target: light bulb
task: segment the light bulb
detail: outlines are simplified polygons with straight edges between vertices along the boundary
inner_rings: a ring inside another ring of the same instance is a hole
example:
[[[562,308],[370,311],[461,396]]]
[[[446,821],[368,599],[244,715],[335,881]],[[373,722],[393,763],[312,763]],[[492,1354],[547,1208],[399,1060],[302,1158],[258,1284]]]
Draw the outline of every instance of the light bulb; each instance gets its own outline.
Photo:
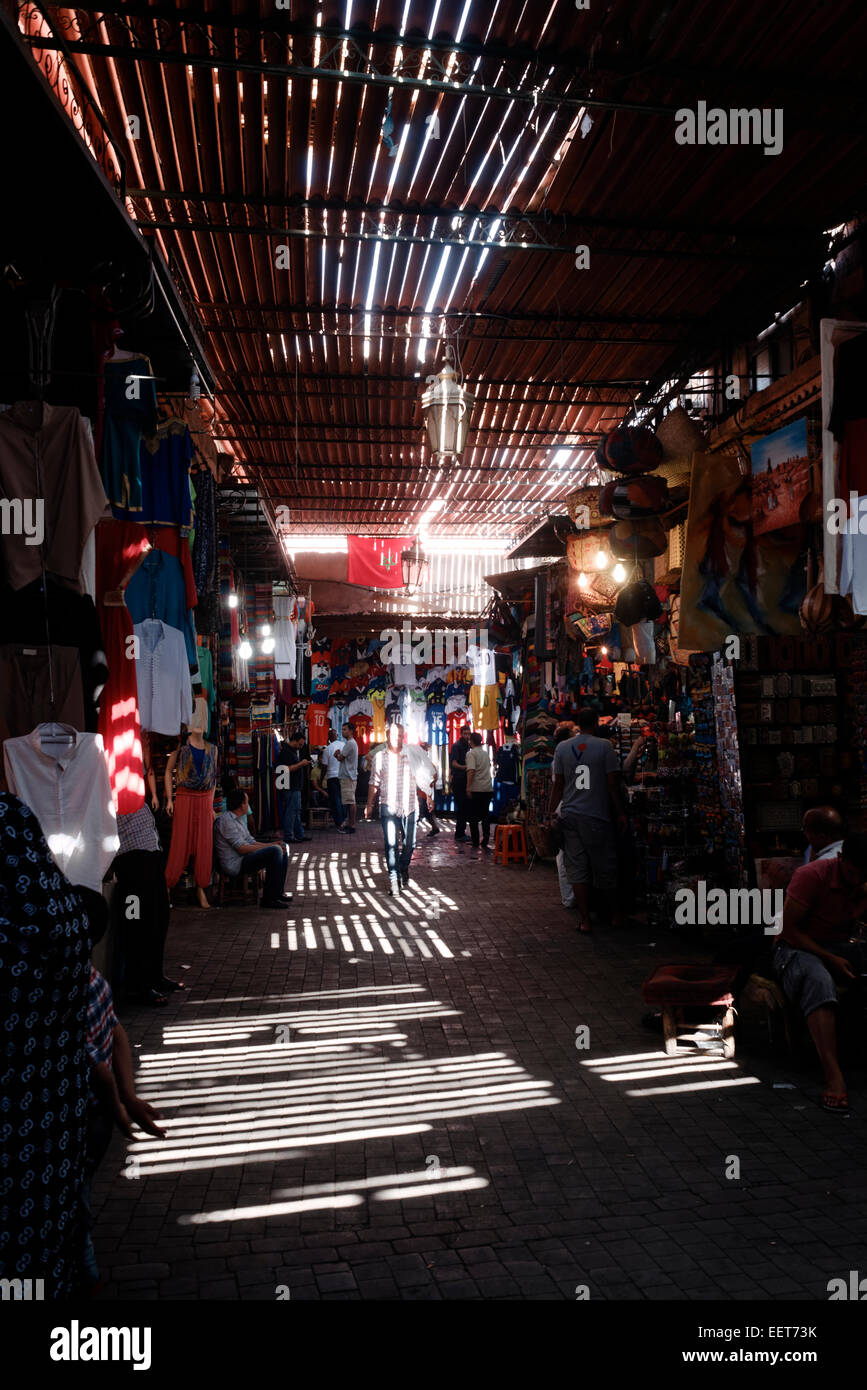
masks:
[[[608,564],[608,557],[605,551],[600,548],[597,552],[595,559],[595,564],[597,568],[601,570],[606,568]]]
[[[581,572],[578,577],[577,581],[579,588],[587,588],[589,585],[589,581],[585,573]]]
[[[266,623],[259,626],[259,633],[260,637],[265,638],[269,638],[271,631],[270,625]]]
[[[626,576],[626,571],[622,563],[618,562],[615,566],[613,572],[612,571],[613,579],[617,582],[621,582],[625,580]]]
[[[608,656],[608,649],[606,646],[602,646],[600,650],[602,656]]]
[[[240,644],[238,650],[239,658],[245,661],[249,661],[252,656],[252,648],[250,643],[245,639]]]
[[[275,648],[275,639],[272,637],[265,637],[262,643],[262,652],[265,654],[269,654],[273,652]]]
[[[230,593],[227,600],[229,608],[233,609],[238,607],[238,598],[236,594]]]

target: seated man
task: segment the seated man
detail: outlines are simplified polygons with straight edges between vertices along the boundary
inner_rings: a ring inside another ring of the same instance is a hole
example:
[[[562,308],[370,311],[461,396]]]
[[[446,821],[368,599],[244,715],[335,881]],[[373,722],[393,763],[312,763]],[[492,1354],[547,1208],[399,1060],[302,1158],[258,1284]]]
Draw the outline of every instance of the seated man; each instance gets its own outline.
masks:
[[[809,844],[804,857],[804,863],[814,862],[820,859],[835,858],[841,849],[843,840],[843,821],[841,816],[832,806],[813,807],[805,813],[802,822],[802,830]]]
[[[215,846],[219,863],[224,872],[233,876],[245,873],[254,873],[260,868],[265,868],[265,888],[262,907],[270,909],[283,908],[292,901],[293,894],[283,892],[288,864],[288,852],[283,844],[274,843],[262,844],[251,835],[247,825],[249,805],[247,793],[237,788],[228,792],[226,800],[227,810],[218,817],[215,826]]]
[[[835,1008],[838,1000],[834,980],[843,983],[854,980],[858,972],[851,962],[860,954],[849,938],[867,910],[867,833],[847,835],[836,858],[820,858],[795,871],[784,902],[782,931],[775,945],[774,966],[785,995],[803,1011],[824,1072],[823,1109],[849,1114],[848,1095],[837,1057]]]

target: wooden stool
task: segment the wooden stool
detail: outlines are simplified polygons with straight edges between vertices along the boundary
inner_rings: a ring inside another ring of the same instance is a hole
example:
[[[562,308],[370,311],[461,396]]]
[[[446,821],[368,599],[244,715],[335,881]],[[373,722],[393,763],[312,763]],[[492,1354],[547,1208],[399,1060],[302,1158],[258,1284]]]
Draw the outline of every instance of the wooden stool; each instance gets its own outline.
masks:
[[[309,813],[309,823],[310,827],[319,826],[327,826],[331,817],[329,807],[311,807]]]
[[[242,893],[245,902],[253,902],[258,908],[260,897],[260,892],[264,879],[264,870],[260,869],[254,874],[248,874],[230,875],[220,868],[218,874],[218,903],[221,907],[224,902],[224,894],[227,887]]]
[[[662,1016],[666,1055],[678,1055],[678,1030],[687,1028],[716,1031],[722,1044],[722,1056],[732,1058],[735,1052],[733,995],[731,990],[738,976],[738,966],[688,965],[662,965],[641,985],[645,1002],[662,1008]],[[685,1024],[683,1017],[684,1008],[700,1008],[710,1010],[724,1010],[723,1017],[700,1024]]]
[[[495,827],[494,846],[494,861],[506,865],[513,860],[527,863],[526,837],[523,825],[512,823],[500,823]]]

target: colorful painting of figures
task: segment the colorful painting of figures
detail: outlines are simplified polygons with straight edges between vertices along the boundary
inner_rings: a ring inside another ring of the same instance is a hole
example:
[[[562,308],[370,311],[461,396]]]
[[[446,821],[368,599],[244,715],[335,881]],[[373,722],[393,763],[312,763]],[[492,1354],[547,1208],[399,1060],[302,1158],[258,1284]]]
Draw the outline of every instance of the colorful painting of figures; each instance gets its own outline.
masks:
[[[801,507],[811,488],[811,466],[808,448],[807,420],[802,418],[756,441],[751,447],[753,511],[753,528],[756,535],[798,524],[801,519]]]

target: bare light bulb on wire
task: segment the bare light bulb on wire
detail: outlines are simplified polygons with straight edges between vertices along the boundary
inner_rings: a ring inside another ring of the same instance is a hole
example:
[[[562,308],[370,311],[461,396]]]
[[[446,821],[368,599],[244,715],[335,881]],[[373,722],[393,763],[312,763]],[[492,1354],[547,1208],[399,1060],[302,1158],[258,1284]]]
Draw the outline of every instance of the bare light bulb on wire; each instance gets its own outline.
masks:
[[[589,580],[586,574],[582,571],[578,576],[578,587],[582,589],[589,587]]]
[[[275,638],[268,636],[262,640],[262,652],[267,655],[273,652],[275,648]]]
[[[613,579],[617,582],[623,582],[626,578],[626,571],[624,565],[620,562],[618,562],[613,569],[612,574]]]
[[[238,650],[238,654],[241,660],[248,661],[252,658],[252,647],[248,640],[245,639],[241,641]]]
[[[234,593],[230,593],[227,601],[229,609],[236,609],[238,606],[238,596]]]
[[[595,556],[595,564],[598,570],[602,570],[606,568],[608,564],[608,557],[605,551],[600,547]]]

